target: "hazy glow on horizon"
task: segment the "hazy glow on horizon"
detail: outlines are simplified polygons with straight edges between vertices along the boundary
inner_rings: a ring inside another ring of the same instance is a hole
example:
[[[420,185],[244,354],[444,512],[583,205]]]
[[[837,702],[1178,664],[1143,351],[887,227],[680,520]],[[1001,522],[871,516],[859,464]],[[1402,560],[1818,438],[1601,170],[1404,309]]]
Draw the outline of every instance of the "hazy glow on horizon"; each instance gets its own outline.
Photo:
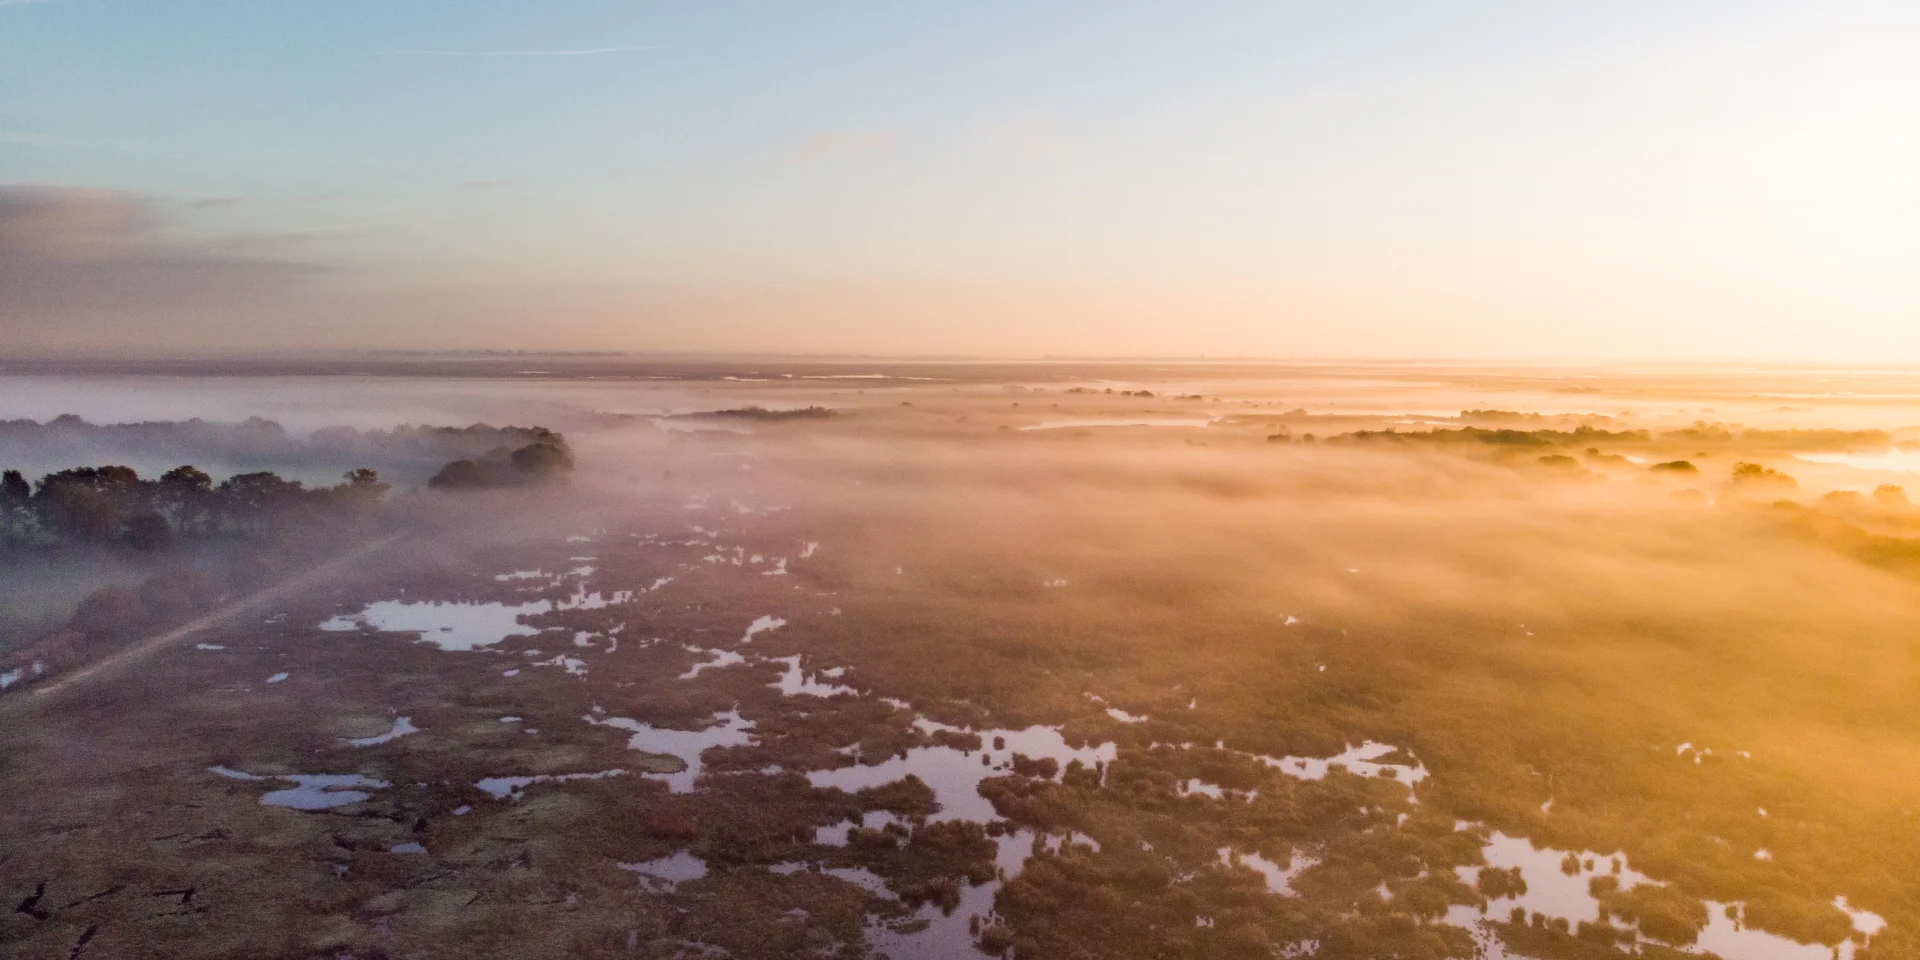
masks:
[[[15,349],[421,347],[921,354],[1646,358],[1920,362],[1920,7],[1910,3],[1618,3],[1577,10],[1533,4],[1076,4],[784,5],[751,11],[684,4],[334,3],[317,6],[49,0],[0,5],[0,339]]]

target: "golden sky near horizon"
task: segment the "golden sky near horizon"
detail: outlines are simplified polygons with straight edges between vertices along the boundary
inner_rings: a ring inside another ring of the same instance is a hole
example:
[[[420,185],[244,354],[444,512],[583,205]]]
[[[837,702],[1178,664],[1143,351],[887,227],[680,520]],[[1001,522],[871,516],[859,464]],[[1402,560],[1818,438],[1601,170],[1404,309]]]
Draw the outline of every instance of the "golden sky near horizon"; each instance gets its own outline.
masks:
[[[88,1],[0,5],[0,331],[10,351],[387,347],[898,354],[1920,361],[1920,6],[1896,3],[1625,3],[1585,10],[1512,3],[1212,4],[1176,11],[1150,5],[853,5],[755,13],[639,3],[347,5],[322,13],[218,1],[172,10],[125,6],[104,26]]]

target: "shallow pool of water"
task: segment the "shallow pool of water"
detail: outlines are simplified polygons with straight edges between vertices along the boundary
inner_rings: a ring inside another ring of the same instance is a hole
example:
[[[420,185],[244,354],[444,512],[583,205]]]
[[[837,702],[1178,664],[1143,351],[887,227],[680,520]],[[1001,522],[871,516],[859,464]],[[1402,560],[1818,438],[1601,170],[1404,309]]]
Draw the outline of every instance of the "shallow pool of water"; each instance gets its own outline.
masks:
[[[1599,905],[1588,889],[1593,876],[1614,876],[1623,890],[1651,881],[1647,876],[1629,868],[1623,855],[1583,851],[1571,852],[1577,867],[1571,874],[1564,870],[1570,851],[1535,847],[1529,840],[1494,831],[1482,853],[1489,866],[1506,869],[1519,868],[1528,890],[1524,894],[1491,900],[1487,914],[1503,921],[1516,905],[1532,913],[1564,918],[1573,924],[1598,921]],[[1472,883],[1476,872],[1471,868],[1457,868],[1463,880]]]
[[[752,742],[752,724],[743,720],[737,710],[714,714],[715,725],[699,730],[678,730],[662,728],[627,718],[590,715],[584,718],[590,724],[615,727],[631,732],[628,748],[648,753],[673,755],[686,764],[685,770],[674,773],[642,773],[645,777],[666,782],[673,793],[691,793],[702,770],[701,756],[709,747],[746,745]]]
[[[520,580],[551,579],[551,576],[539,568],[528,570],[516,571],[495,575],[494,580],[500,582],[507,582]]]
[[[1037,726],[1019,730],[978,730],[984,749],[966,752],[946,745],[911,748],[904,757],[896,755],[876,765],[863,765],[808,772],[808,779],[816,787],[837,787],[851,792],[894,782],[910,774],[917,776],[932,788],[941,809],[930,817],[932,821],[961,820],[988,822],[998,818],[989,801],[978,793],[979,783],[987,777],[1004,775],[1011,771],[1013,754],[1019,753],[1033,759],[1052,758],[1063,768],[1074,759],[1089,767],[1113,761],[1118,749],[1111,742],[1080,749],[1069,747],[1057,728]],[[958,729],[920,720],[923,729]]]
[[[705,861],[687,851],[679,851],[667,857],[642,862],[618,864],[619,868],[637,873],[644,889],[671,891],[683,882],[703,878],[709,870]]]
[[[625,775],[629,771],[619,768],[602,771],[552,775],[508,776],[484,778],[474,784],[477,788],[498,799],[518,799],[521,792],[528,786],[538,783],[561,783],[579,780],[596,780]]]
[[[390,786],[387,782],[352,774],[340,775],[293,775],[281,778],[295,782],[295,787],[266,793],[259,801],[264,805],[286,807],[301,810],[322,810],[355,803],[369,798],[370,794],[362,791],[380,789]]]
[[[544,614],[554,610],[595,609],[632,601],[633,592],[624,590],[608,595],[582,587],[559,601],[539,600],[521,604],[490,602],[389,600],[370,603],[358,613],[334,616],[318,625],[321,630],[336,632],[356,631],[366,627],[385,632],[410,632],[419,634],[419,639],[449,651],[469,651],[497,644],[509,637],[531,635],[539,631],[520,622],[522,616]]]
[[[1290,853],[1289,862],[1285,865],[1278,864],[1258,853],[1237,853],[1229,847],[1220,847],[1217,852],[1222,865],[1247,867],[1261,874],[1265,880],[1269,893],[1281,896],[1292,896],[1291,881],[1296,875],[1320,861],[1295,850]]]
[[[971,927],[976,916],[985,925],[993,910],[994,899],[1004,880],[1017,876],[1033,851],[1035,834],[1032,830],[1022,830],[996,837],[996,864],[1001,877],[983,884],[961,886],[959,905],[949,914],[930,902],[915,910],[911,921],[925,921],[926,927],[907,934],[885,924],[873,923],[867,929],[867,944],[881,954],[899,960],[950,960],[993,956],[978,948]]]
[[[1179,783],[1179,792],[1185,795],[1200,795],[1223,800],[1227,793],[1221,786],[1196,778],[1189,778]]]
[[[275,780],[294,782],[295,787],[266,792],[259,801],[262,805],[283,807],[307,811],[325,810],[360,802],[370,798],[370,790],[385,789],[389,783],[355,774],[320,774],[256,775],[215,765],[208,770],[227,779],[257,782]]]
[[[1410,785],[1420,782],[1429,775],[1423,764],[1403,765],[1374,762],[1397,751],[1393,745],[1367,741],[1356,747],[1350,747],[1336,756],[1324,758],[1290,756],[1279,758],[1257,754],[1255,758],[1292,776],[1308,780],[1320,780],[1327,776],[1333,766],[1338,765],[1359,776],[1390,776]]]
[[[558,655],[551,659],[534,662],[531,666],[549,666],[562,668],[567,674],[574,676],[584,676],[589,672],[586,662],[578,658],[564,655]]]
[[[1655,880],[1631,868],[1623,855],[1535,847],[1530,841],[1495,831],[1483,851],[1488,866],[1519,869],[1527,887],[1526,893],[1491,900],[1484,911],[1458,905],[1449,909],[1446,921],[1473,931],[1489,959],[1500,960],[1510,955],[1480,922],[1487,919],[1505,922],[1514,908],[1566,920],[1575,928],[1582,922],[1597,922],[1600,914],[1599,902],[1589,892],[1594,876],[1615,876],[1623,890]],[[1858,946],[1850,940],[1835,947],[1803,943],[1745,926],[1739,919],[1744,905],[1707,900],[1708,922],[1695,943],[1680,949],[1691,954],[1709,953],[1728,960],[1851,960]],[[1873,914],[1849,909],[1842,897],[1834,905],[1848,913],[1857,932],[1870,937],[1885,921]],[[1463,881],[1472,884],[1476,878],[1476,868],[1456,868]]]
[[[519,622],[520,616],[550,612],[553,604],[543,600],[517,605],[501,603],[381,601],[369,604],[358,614],[336,616],[320,624],[318,628],[328,631],[354,631],[366,626],[385,632],[415,632],[422,642],[429,642],[446,651],[469,651],[496,644],[511,636],[533,635],[536,630]]]
[[[844,820],[836,824],[815,828],[814,844],[840,847],[848,844],[851,831],[856,825],[868,829],[881,829],[890,824],[905,823],[899,817],[889,811],[866,811],[857,823],[853,820]]]
[[[378,735],[361,738],[348,738],[346,742],[355,747],[365,747],[383,744],[398,738],[418,732],[418,728],[411,722],[410,717],[402,716],[396,718],[391,728],[386,732]]]
[[[786,621],[782,618],[775,617],[770,615],[763,615],[752,622],[747,628],[741,642],[750,643],[757,634],[777,629],[786,625]]]
[[[858,691],[849,686],[823,681],[819,677],[836,677],[845,671],[838,669],[811,675],[804,674],[801,665],[801,656],[797,654],[786,658],[774,658],[769,661],[784,664],[786,668],[781,677],[772,684],[788,697],[802,695],[826,698],[841,695],[858,695]]]
[[[707,669],[721,668],[746,662],[746,658],[738,653],[726,650],[701,648],[686,644],[685,648],[690,652],[707,655],[708,659],[694,664],[691,668],[677,677],[682,680],[691,680]]]

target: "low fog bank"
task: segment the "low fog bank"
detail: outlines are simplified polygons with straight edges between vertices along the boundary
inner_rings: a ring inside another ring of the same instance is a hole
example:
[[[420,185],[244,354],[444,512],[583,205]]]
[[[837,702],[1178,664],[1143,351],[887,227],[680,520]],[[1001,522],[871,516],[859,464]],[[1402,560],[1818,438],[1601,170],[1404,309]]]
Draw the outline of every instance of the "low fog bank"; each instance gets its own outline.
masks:
[[[1450,417],[1463,410],[1492,409],[1547,415],[1600,415],[1634,419],[1641,425],[1671,430],[1701,420],[1778,428],[1892,429],[1920,425],[1920,373],[1892,368],[1727,365],[1473,364],[1240,361],[1031,361],[656,357],[616,355],[370,353],[249,358],[0,359],[0,418],[48,419],[69,412],[97,422],[265,417],[299,431],[333,425],[386,429],[402,423],[537,422],[565,431],[584,425],[568,418],[589,412],[648,415],[761,402],[768,406],[863,403],[891,393],[904,397],[960,393],[976,399],[1028,390],[1150,391],[1158,397],[1199,396],[1231,409],[1276,404],[1322,414]]]
[[[79,465],[120,464],[153,476],[187,463],[219,476],[270,470],[305,483],[332,482],[348,469],[371,468],[404,485],[422,485],[449,460],[484,456],[495,449],[524,445],[536,438],[535,428],[478,424],[460,427],[404,425],[385,430],[330,426],[295,432],[274,421],[252,416],[234,423],[203,420],[126,422],[97,425],[69,412],[42,422],[24,419],[0,421],[0,464],[33,478]]]
[[[1240,750],[1329,753],[1367,738],[1405,746],[1428,763],[1450,808],[1566,848],[1630,851],[1637,862],[1691,878],[1696,894],[1804,896],[1815,906],[1843,890],[1892,911],[1913,870],[1891,851],[1911,849],[1920,797],[1920,632],[1920,511],[1896,488],[1868,496],[1825,496],[1741,457],[1765,458],[1766,446],[1722,445],[1694,471],[1658,471],[1612,454],[1467,453],[1432,444],[1220,444],[1139,429],[1074,439],[998,432],[964,439],[871,437],[819,428],[761,437],[649,437],[625,450],[610,436],[591,448],[582,495],[665,494],[642,522],[726,530],[746,516],[772,543],[832,531],[822,554],[861,640],[812,635],[827,650],[877,642],[899,647],[866,678],[915,700],[962,699],[1025,723],[1069,714],[1089,688],[1131,712],[1166,717],[1197,703]],[[1776,830],[1754,809],[1790,809],[1812,827],[1802,834]],[[1705,773],[1688,759],[1684,746],[1713,751]]]
[[[574,464],[563,436],[541,427],[402,427],[387,431],[329,427],[300,437],[257,417],[236,424],[192,420],[96,426],[69,414],[41,424],[28,420],[0,421],[0,656],[0,670],[12,679],[99,655],[132,635],[177,624],[353,545],[399,528],[431,529],[446,518],[445,494],[559,487]],[[399,496],[373,465],[402,480]],[[43,474],[31,469],[36,462],[62,465]],[[66,626],[84,641],[59,636]]]
[[[1617,851],[1691,897],[1759,904],[1752,923],[1830,945],[1838,894],[1896,924],[1861,957],[1900,956],[1920,918],[1912,901],[1920,787],[1920,515],[1895,475],[1800,459],[1803,455],[1896,447],[1914,431],[1755,420],[1652,421],[1620,412],[1547,412],[1482,405],[1422,417],[1312,409],[1271,385],[1238,400],[1168,383],[1120,387],[1017,384],[805,387],[726,383],[684,394],[674,419],[611,411],[664,397],[652,387],[583,387],[567,442],[576,468],[563,482],[519,488],[417,490],[408,524],[376,523],[379,534],[403,533],[407,554],[355,560],[363,580],[440,584],[444,596],[485,600],[519,588],[499,557],[535,546],[587,569],[636,557],[634,589],[671,578],[678,593],[632,595],[619,615],[640,635],[723,618],[728,637],[760,615],[789,621],[754,649],[850,666],[844,682],[996,726],[1058,725],[1072,742],[1205,743],[1273,756],[1331,756],[1366,740],[1398,746],[1432,773],[1419,789],[1420,809],[1571,850]],[[691,551],[674,569],[653,569],[649,550],[673,542]],[[705,717],[726,704],[670,700],[661,710]],[[1087,707],[1091,694],[1138,724]]]

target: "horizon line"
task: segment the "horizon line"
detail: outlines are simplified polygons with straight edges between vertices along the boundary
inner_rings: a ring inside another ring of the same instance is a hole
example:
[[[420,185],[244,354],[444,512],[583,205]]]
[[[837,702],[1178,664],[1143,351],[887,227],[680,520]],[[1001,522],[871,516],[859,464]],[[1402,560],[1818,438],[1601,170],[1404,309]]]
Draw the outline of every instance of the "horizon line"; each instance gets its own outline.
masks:
[[[901,364],[1178,364],[1188,366],[1259,365],[1472,368],[1527,367],[1606,369],[1619,367],[1805,370],[1905,370],[1920,373],[1920,361],[1798,361],[1794,360],[1651,358],[1502,358],[1231,355],[1113,355],[877,354],[842,352],[663,351],[416,348],[289,347],[223,351],[218,349],[141,352],[92,349],[0,352],[0,367],[15,365],[72,364],[117,364],[132,365],[206,362],[261,362],[303,360],[456,360],[477,361],[547,358],[578,361],[587,360],[680,363],[752,362]]]
[[[657,46],[618,46],[612,47],[534,50],[493,50],[471,51],[419,49],[400,49],[384,51],[389,54],[452,57],[579,57],[628,52],[634,52],[665,49]]]

